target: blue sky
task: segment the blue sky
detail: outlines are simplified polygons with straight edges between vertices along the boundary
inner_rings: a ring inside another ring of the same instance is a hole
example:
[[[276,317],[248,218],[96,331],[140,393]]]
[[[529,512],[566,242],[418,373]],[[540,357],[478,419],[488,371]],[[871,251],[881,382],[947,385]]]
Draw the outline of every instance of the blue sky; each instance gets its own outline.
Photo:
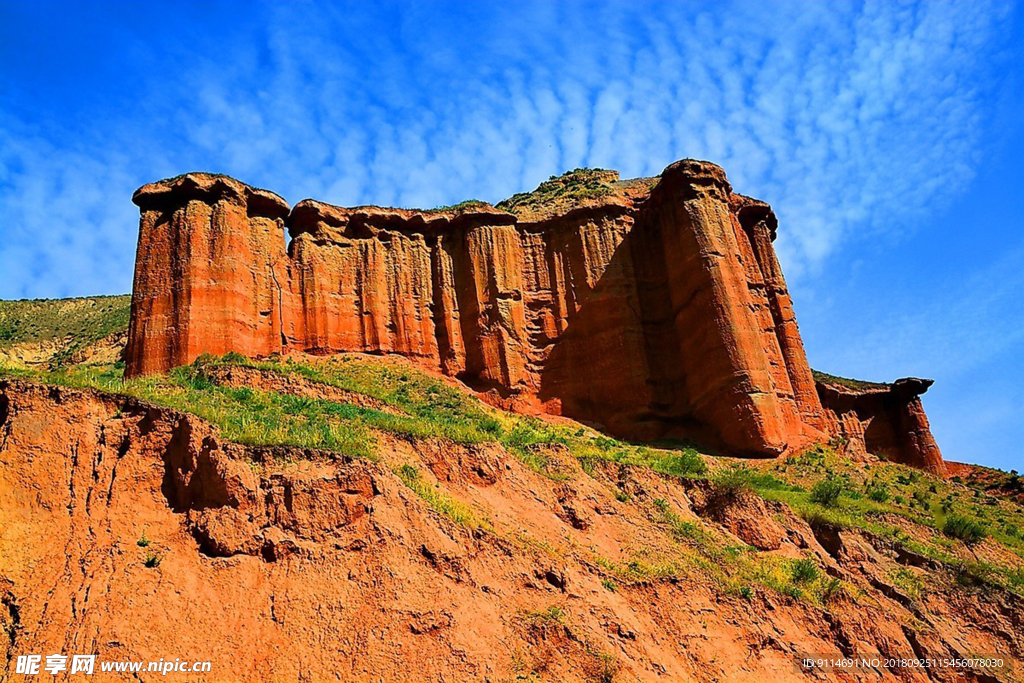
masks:
[[[219,171],[276,191],[293,203],[308,196],[343,205],[367,203],[429,207],[475,198],[496,201],[577,165],[616,168],[625,176],[652,175],[679,157],[707,158],[725,167],[736,190],[770,201],[781,219],[779,248],[813,366],[833,373],[881,381],[913,374],[937,379],[923,400],[946,458],[1023,469],[1024,368],[1024,90],[1024,10],[1013,2],[936,2],[436,3],[12,3],[0,2],[0,298],[49,297],[128,292],[131,282],[138,219],[129,195],[141,184],[190,170]]]

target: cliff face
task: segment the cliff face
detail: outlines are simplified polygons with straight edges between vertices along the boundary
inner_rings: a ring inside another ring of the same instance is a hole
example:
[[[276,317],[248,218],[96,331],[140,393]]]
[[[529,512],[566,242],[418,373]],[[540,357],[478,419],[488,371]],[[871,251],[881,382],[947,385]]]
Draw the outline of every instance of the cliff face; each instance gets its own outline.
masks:
[[[834,431],[847,440],[847,449],[853,454],[871,453],[884,456],[892,461],[917,467],[941,475],[947,474],[943,458],[931,431],[919,396],[933,384],[932,380],[905,378],[890,384],[861,383],[861,386],[850,386],[825,375],[817,383],[818,392],[829,419],[836,425]]]
[[[274,267],[282,267],[284,243],[280,222],[288,213],[288,205],[274,193],[256,190],[231,179],[203,174],[192,174],[144,187],[133,198],[142,209],[126,363],[128,376],[161,372],[190,361],[204,352],[225,352],[231,349],[262,355],[280,350],[281,289],[275,282]]]
[[[240,352],[253,357],[296,350],[326,354],[347,351],[402,354],[460,379],[505,407],[563,415],[599,423],[612,433],[626,438],[690,437],[735,453],[769,456],[824,438],[838,429],[824,412],[806,359],[787,288],[772,247],[777,222],[768,204],[733,193],[722,169],[705,161],[683,160],[668,167],[659,178],[622,181],[611,171],[578,171],[542,184],[534,193],[513,196],[503,210],[473,202],[446,210],[418,211],[372,207],[341,208],[306,199],[290,210],[280,197],[222,176],[195,173],[144,186],[133,196],[142,211],[126,375],[164,372],[206,353]],[[286,251],[284,230],[292,236]]]

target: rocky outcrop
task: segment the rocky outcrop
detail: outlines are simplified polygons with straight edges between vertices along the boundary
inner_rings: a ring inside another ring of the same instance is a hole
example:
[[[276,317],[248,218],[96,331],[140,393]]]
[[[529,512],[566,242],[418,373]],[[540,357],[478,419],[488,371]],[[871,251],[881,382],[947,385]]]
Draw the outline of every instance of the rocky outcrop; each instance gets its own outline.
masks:
[[[941,453],[931,431],[920,397],[933,384],[933,380],[910,378],[899,379],[891,384],[880,384],[847,380],[818,373],[817,390],[827,415],[835,426],[832,431],[845,438],[847,451],[855,456],[870,453],[885,457],[891,461],[909,465],[942,475],[947,473]]]
[[[281,349],[281,289],[276,283],[275,267],[280,268],[285,245],[280,222],[288,213],[288,205],[274,193],[252,188],[222,175],[190,174],[139,189],[132,198],[142,210],[132,301],[132,311],[127,352],[127,374],[136,375],[165,371],[205,352],[222,353],[230,349],[262,356]]]
[[[402,354],[464,381],[503,407],[565,415],[599,424],[624,438],[689,437],[734,453],[769,457],[824,437],[830,427],[814,385],[783,276],[772,247],[778,221],[767,204],[734,193],[722,169],[705,161],[683,160],[668,167],[659,178],[620,181],[614,171],[577,170],[494,207],[477,201],[433,212],[371,207],[341,208],[306,199],[290,209],[280,197],[223,176],[195,173],[141,187],[133,197],[142,213],[127,359],[127,376],[167,371],[204,353],[238,352],[255,357],[298,350],[323,354],[350,351]]]

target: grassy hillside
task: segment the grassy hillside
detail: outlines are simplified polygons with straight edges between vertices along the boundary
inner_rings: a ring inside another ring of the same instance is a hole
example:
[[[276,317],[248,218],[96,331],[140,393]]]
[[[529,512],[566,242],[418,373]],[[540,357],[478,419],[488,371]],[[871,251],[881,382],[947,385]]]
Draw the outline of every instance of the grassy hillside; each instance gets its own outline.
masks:
[[[980,587],[1024,593],[1024,508],[1010,497],[991,495],[992,481],[945,480],[888,462],[853,463],[837,455],[829,444],[783,459],[756,462],[708,455],[687,444],[641,445],[621,442],[569,421],[554,423],[492,409],[460,387],[418,370],[404,359],[343,355],[328,359],[305,357],[256,361],[234,354],[221,357],[205,356],[164,376],[124,381],[121,363],[74,364],[74,353],[128,327],[130,296],[0,302],[0,350],[49,343],[50,362],[27,367],[0,358],[0,375],[126,395],[195,414],[219,427],[223,438],[245,444],[319,449],[389,463],[396,439],[416,443],[427,441],[470,447],[492,443],[547,479],[562,483],[572,476],[563,459],[576,460],[578,469],[614,488],[614,497],[624,504],[634,500],[622,472],[638,472],[668,479],[719,501],[752,497],[818,529],[855,531],[930,565],[933,572],[900,571],[893,579],[908,594],[917,595],[938,581],[969,591]],[[714,580],[725,590],[744,595],[752,585],[822,604],[842,586],[811,563],[759,552],[724,533],[715,523],[682,519],[662,498],[644,503],[647,518],[672,538],[671,552],[641,553],[628,562],[594,559],[609,574],[609,585],[669,579],[697,572]],[[428,483],[414,464],[395,465],[400,480],[428,505],[459,524],[488,529],[489,522],[438,484]],[[861,387],[873,385],[816,373],[817,378]]]
[[[944,480],[891,462],[853,463],[837,455],[828,444],[787,458],[760,462],[709,456],[687,445],[663,444],[661,448],[621,442],[574,423],[551,423],[496,410],[440,378],[418,371],[404,360],[351,356],[255,361],[233,354],[219,358],[208,356],[163,376],[124,381],[117,366],[77,366],[50,371],[0,368],[3,375],[124,394],[196,414],[218,426],[226,439],[252,445],[274,445],[321,449],[387,462],[394,439],[468,445],[495,443],[543,476],[559,482],[569,477],[560,457],[574,458],[586,474],[607,482],[623,477],[609,472],[643,471],[699,489],[723,500],[752,496],[806,522],[814,529],[853,530],[930,565],[935,571],[905,571],[893,579],[914,595],[936,582],[962,590],[999,589],[1024,594],[1024,507],[958,481]],[[721,532],[717,525],[683,519],[656,499],[648,517],[676,540],[675,552],[624,562],[599,562],[614,580],[628,583],[661,580],[699,572],[712,578],[726,590],[743,594],[751,584],[818,603],[842,587],[817,567],[753,550]],[[426,485],[415,469],[396,469],[403,482],[432,507],[461,524],[486,527],[486,520],[468,510],[438,485]],[[625,487],[614,492],[619,501],[629,502],[633,494]]]
[[[0,349],[11,349],[17,347],[45,347],[53,365],[62,365],[77,352],[113,334],[126,331],[128,327],[130,311],[130,295],[119,295],[69,299],[0,301]]]
[[[130,308],[130,295],[119,295],[83,298],[0,301],[0,344],[9,345],[21,343],[62,339],[72,337],[81,342],[95,341],[115,332],[127,330]]]

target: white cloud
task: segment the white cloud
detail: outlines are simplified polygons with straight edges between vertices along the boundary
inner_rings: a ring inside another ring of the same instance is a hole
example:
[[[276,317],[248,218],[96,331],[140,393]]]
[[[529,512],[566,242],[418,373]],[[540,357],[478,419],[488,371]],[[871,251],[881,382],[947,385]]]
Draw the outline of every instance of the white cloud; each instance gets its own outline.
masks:
[[[293,201],[309,196],[344,204],[373,203],[430,206],[476,197],[495,201],[578,164],[618,168],[625,176],[653,174],[684,155],[706,158],[725,166],[737,190],[772,201],[783,224],[778,245],[793,280],[811,273],[851,237],[900,232],[970,180],[983,141],[984,103],[996,87],[990,57],[1006,7],[981,3],[796,3],[708,5],[696,14],[693,5],[551,7],[547,3],[456,7],[443,18],[428,7],[381,14],[317,5],[277,5],[250,39],[211,56],[179,54],[191,69],[153,78],[133,111],[116,112],[81,139],[2,118],[6,143],[0,153],[0,191],[5,223],[0,265],[24,275],[25,254],[33,265],[27,277],[0,281],[0,296],[80,294],[127,289],[136,234],[130,191],[143,182],[188,170],[211,169],[275,190]]]

